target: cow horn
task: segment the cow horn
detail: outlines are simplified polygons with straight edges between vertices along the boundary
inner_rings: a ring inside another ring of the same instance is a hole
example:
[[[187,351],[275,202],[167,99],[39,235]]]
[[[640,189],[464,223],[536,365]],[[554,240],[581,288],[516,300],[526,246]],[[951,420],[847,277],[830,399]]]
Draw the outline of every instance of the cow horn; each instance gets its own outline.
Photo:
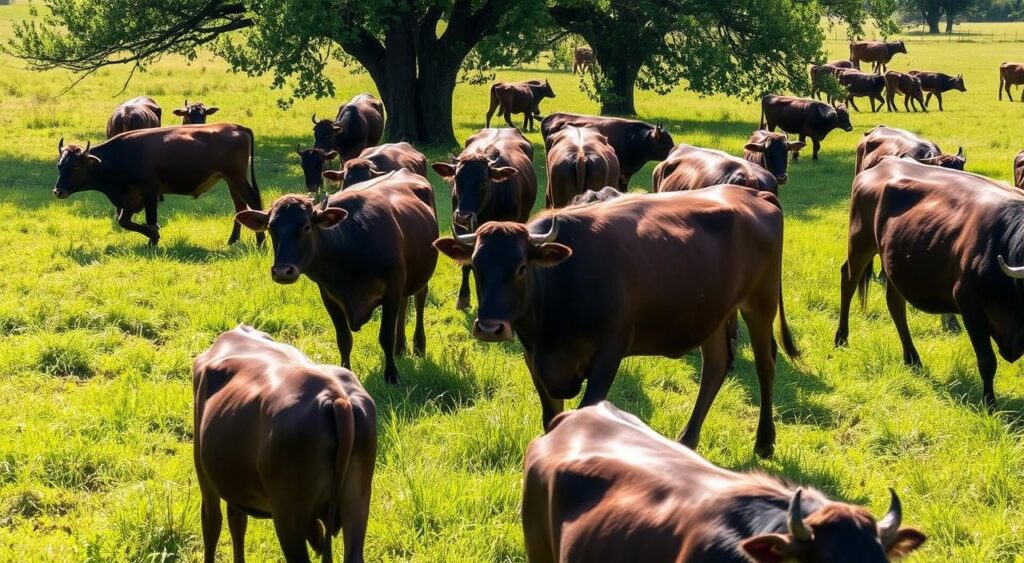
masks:
[[[797,489],[789,504],[788,513],[788,529],[790,534],[798,541],[807,542],[811,541],[811,534],[804,524],[801,508],[802,489]]]
[[[1019,266],[1015,267],[1007,265],[1002,255],[998,255],[997,258],[998,263],[1003,273],[1012,278],[1017,279],[1024,279],[1024,266]]]
[[[301,155],[301,147],[300,143],[297,143],[296,148],[296,153]]]
[[[59,142],[58,147],[58,152],[61,153],[63,152],[64,142],[64,138],[62,137]]]
[[[548,232],[542,235],[536,235],[530,234],[529,239],[530,243],[534,245],[539,245],[552,242],[558,237],[559,225],[557,216],[552,216],[552,220],[550,228]]]
[[[454,233],[453,229],[453,234],[454,238],[458,244],[467,247],[474,247],[478,235],[474,232],[466,234],[461,235]]]
[[[90,150],[91,146],[91,141],[87,141],[87,145],[84,151],[84,154],[88,154]]]
[[[312,115],[312,122],[315,126],[318,122],[316,119],[316,116],[315,111]]]
[[[901,524],[902,518],[902,508],[900,500],[894,489],[890,488],[891,497],[890,506],[887,512],[878,524],[878,533],[883,546],[889,546],[895,539]]]
[[[964,153],[962,146],[958,148],[958,152],[956,156],[963,158],[965,156]]]

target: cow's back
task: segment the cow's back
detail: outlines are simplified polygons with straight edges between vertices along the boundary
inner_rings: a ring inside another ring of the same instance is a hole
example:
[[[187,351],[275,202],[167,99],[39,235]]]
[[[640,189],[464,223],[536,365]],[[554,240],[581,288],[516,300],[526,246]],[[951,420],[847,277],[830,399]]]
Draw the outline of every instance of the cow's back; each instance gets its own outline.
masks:
[[[359,158],[368,160],[373,163],[376,169],[382,172],[387,172],[405,169],[425,177],[427,164],[426,158],[409,143],[403,141],[396,143],[390,143],[367,148],[362,151]]]
[[[653,191],[660,192],[694,190],[722,184],[733,184],[766,191],[777,195],[779,185],[772,175],[765,170],[745,160],[727,154],[721,151],[680,144],[673,151],[668,158],[656,167],[653,174]]]
[[[939,148],[933,143],[906,131],[879,126],[870,131],[859,141],[856,149],[857,155],[857,166],[855,173],[875,167],[885,156],[908,157],[919,161],[923,159],[933,158],[941,154]]]

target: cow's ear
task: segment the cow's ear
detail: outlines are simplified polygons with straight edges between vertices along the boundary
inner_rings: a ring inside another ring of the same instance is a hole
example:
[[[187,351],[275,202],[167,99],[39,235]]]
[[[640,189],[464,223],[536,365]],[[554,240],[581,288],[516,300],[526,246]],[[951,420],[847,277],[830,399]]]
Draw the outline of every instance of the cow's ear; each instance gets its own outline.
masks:
[[[781,534],[763,534],[746,540],[741,543],[741,547],[750,559],[758,563],[780,563],[789,559],[795,554],[795,548],[793,540],[790,536]]]
[[[888,557],[893,560],[902,559],[921,546],[926,541],[926,535],[922,532],[914,528],[902,528],[896,533],[895,537],[886,547],[886,552]]]
[[[338,170],[327,170],[322,173],[323,178],[335,182],[342,182],[345,177],[345,172]]]
[[[452,237],[444,237],[434,241],[433,246],[439,251],[461,265],[468,265],[471,263],[472,249],[460,243]]]
[[[454,177],[456,169],[455,165],[449,163],[441,162],[437,162],[432,164],[433,169],[440,177],[448,179]]]
[[[538,246],[531,246],[529,258],[531,262],[540,267],[551,267],[560,264],[572,255],[572,249],[562,244],[556,243],[545,243]]]
[[[504,167],[493,167],[489,168],[489,174],[491,179],[495,181],[502,181],[512,177],[517,173],[516,168],[506,166]]]
[[[212,107],[208,107],[204,110],[206,115],[211,115],[219,111],[219,107],[214,106]]]
[[[766,148],[763,144],[759,143],[751,143],[746,144],[744,148],[748,151],[753,152],[761,153],[765,152],[765,148]]]
[[[806,145],[804,142],[798,141],[794,141],[792,142],[788,142],[787,147],[789,151],[794,152],[804,149]]]
[[[338,157],[339,153],[335,150],[330,150],[332,151],[325,152],[323,156],[324,160],[328,160],[326,161],[332,160]]]
[[[187,109],[173,109],[173,114],[178,116],[183,117],[187,115]]]
[[[312,222],[321,228],[330,228],[342,222],[349,214],[346,210],[339,208],[329,208],[322,210],[318,209],[313,212]]]
[[[269,213],[257,210],[246,210],[237,213],[234,218],[238,223],[256,232],[263,232],[268,228],[269,222]]]

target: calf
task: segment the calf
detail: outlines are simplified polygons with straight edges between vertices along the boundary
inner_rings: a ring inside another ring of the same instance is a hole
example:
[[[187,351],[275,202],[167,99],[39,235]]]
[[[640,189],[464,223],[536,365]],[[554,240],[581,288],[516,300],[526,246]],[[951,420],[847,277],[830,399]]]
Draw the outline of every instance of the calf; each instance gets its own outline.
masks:
[[[868,97],[872,112],[877,112],[886,104],[882,94],[886,84],[885,77],[853,70],[846,70],[838,74],[838,82],[846,91],[846,102],[856,110],[860,111],[855,102],[855,97]],[[874,107],[877,99],[878,107]]]
[[[856,155],[855,174],[876,166],[885,156],[890,156],[911,158],[922,163],[963,171],[966,161],[962,146],[956,155],[944,154],[934,142],[922,138],[908,131],[888,127],[880,125],[867,132],[857,144]]]
[[[332,560],[331,539],[344,531],[344,562],[362,563],[377,442],[375,403],[350,370],[315,363],[294,347],[276,342],[264,333],[243,325],[219,335],[211,347],[196,358],[193,367],[194,420],[194,463],[202,496],[201,515],[205,563],[213,563],[222,526],[221,500],[225,501],[235,561],[244,561],[245,534],[248,517],[271,518],[286,561],[308,563],[307,541],[326,563]]]
[[[156,128],[161,127],[162,109],[154,100],[145,96],[139,96],[123,103],[116,108],[108,120],[106,132],[108,139],[124,132],[150,128]]]
[[[535,116],[539,116],[539,103],[545,98],[555,98],[556,96],[547,80],[544,81],[531,81],[515,83],[496,83],[492,85],[490,92],[490,104],[486,116],[485,127],[489,128],[492,117],[496,109],[500,108],[500,113],[510,128],[514,128],[511,118],[512,113],[524,113],[524,130],[533,130]]]
[[[358,158],[346,161],[341,171],[330,170],[323,173],[323,177],[329,180],[341,183],[343,189],[359,183],[365,182],[393,171],[404,169],[421,176],[426,177],[427,163],[425,156],[406,142],[400,142],[381,145],[365,149]]]
[[[1012,97],[1011,86],[1024,84],[1024,63],[1015,63],[1005,62],[1000,65],[1000,81],[999,100],[1001,100],[1004,89],[1010,101],[1013,101]],[[1024,101],[1024,96],[1022,96],[1021,101]]]
[[[892,490],[888,513],[877,522],[865,508],[831,500],[815,489],[802,489],[759,472],[739,473],[716,467],[689,449],[662,437],[634,416],[604,402],[556,417],[545,435],[535,439],[527,449],[524,465],[522,521],[528,563],[549,563],[581,561],[667,563],[820,563],[883,563],[905,556],[922,545],[927,537],[915,528],[902,527],[902,503]]]
[[[262,208],[254,170],[254,135],[250,129],[236,124],[219,123],[199,126],[178,126],[132,131],[116,136],[95,147],[59,144],[58,177],[53,193],[59,199],[64,199],[75,193],[92,190],[101,191],[114,206],[118,223],[122,228],[145,235],[152,245],[157,245],[160,235],[157,220],[157,206],[163,195],[187,195],[197,198],[223,179],[227,183],[236,211]],[[240,227],[234,223],[228,244],[236,243],[240,234]],[[133,215],[145,211],[145,225],[132,222]],[[262,245],[263,235],[257,234],[257,243]],[[251,184],[246,172],[251,174]]]
[[[925,103],[921,80],[913,75],[889,70],[884,76],[886,91],[886,106],[889,111],[899,111],[894,100],[897,94],[902,93],[904,97],[904,106],[906,111],[917,111],[916,103],[920,105],[922,111],[927,112],[927,108]]]
[[[202,102],[198,102],[191,104],[185,99],[183,107],[174,110],[173,113],[178,116],[182,117],[182,125],[197,124],[205,124],[207,121],[207,116],[211,115],[220,110],[215,106],[206,107]]]
[[[769,95],[763,98],[760,129],[772,131],[777,127],[790,134],[799,135],[799,142],[804,143],[806,138],[811,138],[813,146],[812,158],[817,161],[821,142],[833,129],[842,129],[848,132],[853,130],[845,105],[841,104],[836,107],[815,100],[785,96]],[[799,150],[793,152],[793,160],[798,160]]]
[[[575,48],[574,53],[573,75],[578,73],[582,75],[593,66],[595,59],[593,51],[590,47],[582,46]]]
[[[550,148],[547,152],[546,164],[547,176],[546,202],[548,208],[561,207],[570,204],[573,199],[588,190],[599,190],[606,186],[617,183],[620,175],[618,160],[614,150],[607,142],[607,138],[595,129],[588,127],[567,126],[552,135]]]
[[[955,77],[941,73],[912,70],[908,73],[918,78],[921,82],[922,90],[927,93],[924,103],[926,109],[933,95],[938,99],[939,111],[943,111],[942,98],[942,93],[952,90],[956,90],[962,92],[967,92],[962,74]]]
[[[362,94],[356,96],[340,108],[334,120],[317,120],[314,113],[312,117],[314,138],[314,147],[326,151],[337,150],[343,162],[358,155],[366,148],[378,144],[383,134],[384,124],[384,108],[381,102],[369,94]]]
[[[753,133],[745,146],[743,155],[744,159],[758,165],[767,170],[773,175],[780,186],[786,183],[788,179],[787,169],[788,165],[788,154],[797,152],[805,147],[805,143],[798,141],[789,141],[785,133],[777,133],[764,130],[758,130]]]
[[[778,183],[774,175],[764,168],[748,161],[717,150],[680,144],[670,154],[666,160],[658,164],[652,175],[652,192],[665,192],[693,190],[724,184],[733,184],[778,194]]]
[[[891,42],[873,41],[859,41],[851,42],[849,46],[850,52],[850,61],[854,67],[860,68],[860,61],[871,62],[874,74],[883,74],[887,69],[887,64],[898,53],[906,54],[907,50],[903,40]]]
[[[352,348],[352,331],[357,331],[370,320],[378,305],[382,309],[379,339],[385,357],[384,378],[387,383],[397,384],[400,377],[393,358],[406,352],[405,320],[409,296],[415,296],[416,324],[413,341],[413,352],[423,356],[426,345],[423,318],[429,280],[436,266],[437,254],[431,245],[438,233],[432,188],[425,178],[405,170],[400,170],[332,195],[316,206],[309,196],[291,194],[282,196],[273,203],[269,212],[249,210],[236,214],[238,222],[258,232],[270,231],[274,249],[274,264],[271,268],[271,279],[280,284],[293,284],[304,274],[317,284],[324,305],[333,323],[343,366],[349,368]]]

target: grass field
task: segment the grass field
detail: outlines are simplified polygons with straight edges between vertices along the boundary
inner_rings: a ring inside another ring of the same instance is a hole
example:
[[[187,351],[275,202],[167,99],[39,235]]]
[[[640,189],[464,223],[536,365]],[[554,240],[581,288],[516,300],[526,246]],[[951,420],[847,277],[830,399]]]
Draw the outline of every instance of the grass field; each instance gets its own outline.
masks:
[[[333,331],[312,282],[282,288],[269,280],[270,251],[256,249],[250,233],[236,247],[226,247],[232,208],[223,186],[196,200],[172,197],[160,207],[161,247],[148,248],[143,237],[117,228],[109,203],[98,193],[81,193],[64,202],[52,198],[57,140],[101,142],[108,113],[121,99],[145,92],[169,109],[189,98],[220,106],[219,120],[240,122],[257,131],[257,173],[265,201],[302,187],[294,146],[311,142],[309,114],[330,114],[345,98],[374,88],[367,75],[331,67],[339,92],[336,100],[301,101],[288,111],[277,110],[269,79],[230,74],[222,62],[203,58],[189,66],[171,57],[135,79],[125,94],[116,96],[129,69],[107,69],[60,96],[72,78],[64,72],[31,73],[9,58],[0,58],[0,414],[0,561],[190,561],[199,558],[199,497],[191,461],[190,361],[220,332],[245,321],[325,362],[337,362]],[[981,388],[968,338],[943,332],[937,317],[912,312],[909,320],[926,367],[917,371],[902,366],[899,344],[877,287],[866,312],[854,312],[849,349],[833,350],[854,144],[866,129],[880,123],[914,130],[952,151],[964,146],[970,171],[1008,180],[1013,156],[1020,147],[1024,104],[996,101],[997,65],[1023,56],[1024,43],[914,43],[891,66],[964,73],[969,93],[949,93],[944,114],[853,114],[854,133],[835,132],[825,142],[821,162],[799,162],[781,195],[786,210],[785,297],[789,319],[806,358],[799,364],[780,361],[775,402],[779,431],[775,459],[763,462],[751,454],[757,413],[752,357],[745,346],[704,427],[700,452],[719,465],[776,473],[883,513],[891,485],[903,498],[906,523],[923,528],[930,539],[913,561],[1024,561],[1024,365],[1000,364],[996,380],[1000,412],[990,417],[981,407]],[[522,561],[524,555],[518,518],[522,454],[541,428],[538,405],[518,345],[487,345],[469,339],[468,314],[454,310],[457,268],[443,258],[431,286],[427,315],[428,357],[400,360],[402,386],[385,386],[375,320],[357,334],[353,366],[378,404],[380,443],[367,548],[367,561]],[[672,437],[685,425],[696,393],[699,358],[692,354],[681,361],[633,358],[624,362],[610,399]],[[723,97],[702,98],[681,89],[663,98],[641,92],[637,106],[644,119],[664,121],[677,141],[738,152],[759,118],[757,104]],[[499,73],[499,79],[549,78],[558,96],[541,109],[595,112],[572,76],[539,67]],[[486,86],[459,86],[454,111],[460,140],[480,128],[487,104]],[[247,555],[254,561],[276,560],[280,553],[269,521],[250,523]],[[10,21],[28,16],[26,6],[0,7],[0,40],[10,37]],[[446,186],[433,176],[444,231],[450,215]],[[533,133],[538,171],[543,184],[543,152],[539,134]],[[651,166],[634,178],[634,189],[649,187]],[[846,54],[845,41],[826,44],[836,57]],[[231,560],[226,529],[219,559]]]

